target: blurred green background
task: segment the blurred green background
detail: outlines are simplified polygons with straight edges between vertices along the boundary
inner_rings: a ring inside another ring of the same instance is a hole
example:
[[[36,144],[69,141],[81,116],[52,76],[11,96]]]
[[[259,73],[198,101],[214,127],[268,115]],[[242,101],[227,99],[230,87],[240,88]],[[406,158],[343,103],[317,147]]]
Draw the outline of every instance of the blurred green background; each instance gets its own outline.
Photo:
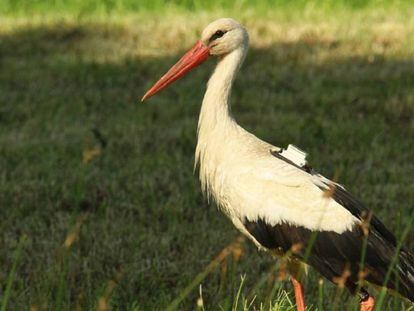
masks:
[[[309,152],[312,165],[329,178],[335,177],[362,200],[400,237],[413,211],[414,193],[414,17],[413,1],[332,1],[189,1],[141,0],[108,1],[87,0],[23,1],[1,0],[0,5],[0,287],[1,310],[107,310],[163,310],[174,301],[182,300],[179,309],[234,310],[256,309],[267,310],[293,310],[290,282],[279,282],[276,264],[269,255],[258,251],[247,241],[240,252],[234,252],[210,271],[205,269],[218,253],[237,238],[238,233],[223,215],[203,198],[193,168],[197,118],[206,82],[214,66],[214,59],[147,103],[139,102],[146,89],[165,72],[198,37],[204,26],[218,17],[233,17],[246,25],[251,37],[250,51],[233,89],[233,113],[241,125],[265,140],[278,146],[297,145]],[[357,300],[328,283],[320,283],[318,274],[310,270],[306,284],[307,299],[312,310],[355,310]],[[410,306],[401,299],[387,296],[383,310],[408,310]],[[405,245],[413,249],[414,233],[411,229]],[[188,293],[183,289],[193,284]]]

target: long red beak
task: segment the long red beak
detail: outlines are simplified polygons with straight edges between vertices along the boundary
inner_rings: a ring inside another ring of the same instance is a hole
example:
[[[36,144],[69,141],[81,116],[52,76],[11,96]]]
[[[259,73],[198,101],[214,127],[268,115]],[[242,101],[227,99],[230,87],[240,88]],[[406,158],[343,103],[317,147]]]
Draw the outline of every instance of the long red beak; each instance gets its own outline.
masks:
[[[187,73],[202,63],[208,58],[209,54],[208,47],[204,45],[201,41],[198,41],[179,61],[148,90],[142,98],[141,101],[143,101],[158,92],[165,88],[169,85],[182,77]]]

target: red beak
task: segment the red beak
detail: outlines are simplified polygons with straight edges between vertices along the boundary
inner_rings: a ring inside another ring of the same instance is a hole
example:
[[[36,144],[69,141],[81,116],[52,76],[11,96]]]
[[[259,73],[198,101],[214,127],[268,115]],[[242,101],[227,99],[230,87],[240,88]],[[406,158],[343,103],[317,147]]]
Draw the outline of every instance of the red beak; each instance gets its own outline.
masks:
[[[201,41],[198,41],[179,61],[148,90],[142,98],[141,101],[147,99],[182,77],[187,73],[202,63],[207,59],[209,55],[209,51],[208,47],[204,45]]]

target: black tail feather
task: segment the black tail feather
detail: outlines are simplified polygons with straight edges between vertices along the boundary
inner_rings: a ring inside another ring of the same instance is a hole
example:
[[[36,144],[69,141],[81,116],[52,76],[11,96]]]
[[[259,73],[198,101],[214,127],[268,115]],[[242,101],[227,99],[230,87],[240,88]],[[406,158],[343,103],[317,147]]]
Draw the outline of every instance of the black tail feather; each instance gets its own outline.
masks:
[[[399,261],[397,264],[397,269],[399,276],[399,283],[397,288],[391,288],[398,291],[401,295],[405,297],[414,303],[414,257],[407,249],[401,249],[399,256]]]

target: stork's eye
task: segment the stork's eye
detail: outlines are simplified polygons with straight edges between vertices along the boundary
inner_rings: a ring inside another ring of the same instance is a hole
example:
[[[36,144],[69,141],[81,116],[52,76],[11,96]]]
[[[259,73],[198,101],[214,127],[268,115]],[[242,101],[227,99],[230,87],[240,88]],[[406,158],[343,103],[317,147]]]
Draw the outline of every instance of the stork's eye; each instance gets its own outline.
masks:
[[[223,36],[226,32],[221,30],[216,31],[210,38],[209,41],[211,42]]]

